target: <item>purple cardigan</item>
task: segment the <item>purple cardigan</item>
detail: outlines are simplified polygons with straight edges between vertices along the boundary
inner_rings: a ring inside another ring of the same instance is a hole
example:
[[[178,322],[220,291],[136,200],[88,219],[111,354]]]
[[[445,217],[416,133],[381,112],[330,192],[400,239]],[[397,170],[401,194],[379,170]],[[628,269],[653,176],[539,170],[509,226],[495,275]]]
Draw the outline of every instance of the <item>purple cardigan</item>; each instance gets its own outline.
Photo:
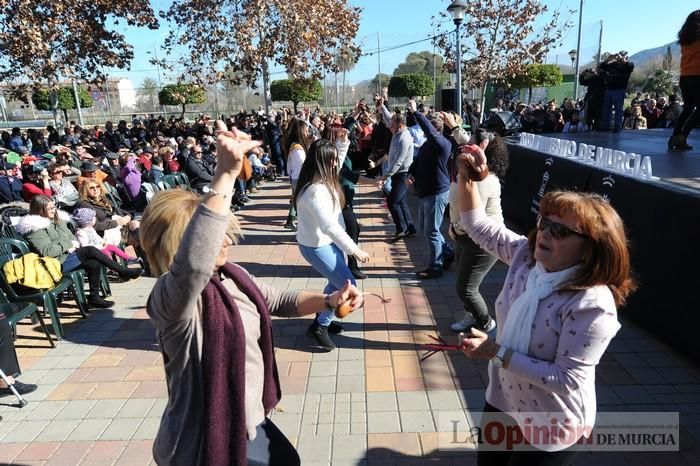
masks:
[[[613,296],[607,286],[597,286],[581,291],[565,291],[555,292],[541,300],[533,325],[528,354],[514,352],[507,369],[497,368],[493,363],[489,364],[489,383],[485,397],[490,404],[514,417],[522,429],[526,424],[526,419],[535,425],[538,419],[549,426],[550,412],[570,420],[570,430],[594,426],[596,411],[595,368],[610,342],[620,328]],[[526,237],[519,235],[487,217],[482,207],[461,214],[461,224],[475,242],[507,264],[509,268],[505,282],[496,302],[495,308],[498,327],[497,342],[513,302],[524,291],[530,269],[531,256]],[[536,445],[540,450],[554,451],[564,449],[572,443],[557,438],[551,445]],[[580,433],[573,440],[580,438]]]

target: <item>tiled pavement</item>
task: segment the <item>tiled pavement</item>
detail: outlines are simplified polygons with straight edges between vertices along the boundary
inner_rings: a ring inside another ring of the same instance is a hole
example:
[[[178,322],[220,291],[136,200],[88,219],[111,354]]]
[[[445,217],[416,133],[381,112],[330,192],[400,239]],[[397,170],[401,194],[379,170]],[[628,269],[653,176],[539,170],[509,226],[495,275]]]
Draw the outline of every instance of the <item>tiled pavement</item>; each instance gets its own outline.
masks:
[[[298,447],[304,465],[362,466],[475,464],[475,453],[453,453],[439,449],[438,417],[447,413],[465,413],[482,409],[487,378],[485,363],[472,361],[461,355],[437,355],[420,364],[416,345],[428,341],[426,334],[448,334],[454,311],[461,308],[453,290],[454,275],[449,273],[439,280],[419,282],[411,277],[417,266],[425,266],[427,247],[420,237],[408,239],[405,244],[389,245],[384,240],[393,227],[374,190],[365,188],[356,202],[362,228],[362,246],[373,258],[365,268],[371,277],[359,286],[392,299],[387,305],[368,295],[364,312],[355,312],[344,321],[345,332],[336,338],[339,349],[330,353],[314,352],[304,332],[311,319],[275,319],[274,328],[283,398],[272,418]],[[26,397],[31,403],[21,410],[10,405],[14,398],[0,398],[0,464],[46,465],[89,465],[96,464],[149,465],[152,443],[167,396],[161,359],[144,308],[153,279],[146,278],[130,283],[113,285],[116,308],[93,313],[88,320],[78,320],[75,308],[64,307],[67,339],[51,350],[28,321],[22,326],[17,344],[24,382],[39,383],[40,390]],[[677,411],[681,413],[681,453],[580,454],[575,464],[624,465],[700,464],[700,367],[625,320],[622,328],[598,368],[598,404],[601,411]],[[247,237],[233,249],[231,258],[262,279],[280,288],[321,290],[325,282],[301,258],[292,234],[282,229],[288,203],[288,184],[267,182],[250,206],[239,212]],[[499,264],[487,277],[482,288],[492,304],[507,269]]]

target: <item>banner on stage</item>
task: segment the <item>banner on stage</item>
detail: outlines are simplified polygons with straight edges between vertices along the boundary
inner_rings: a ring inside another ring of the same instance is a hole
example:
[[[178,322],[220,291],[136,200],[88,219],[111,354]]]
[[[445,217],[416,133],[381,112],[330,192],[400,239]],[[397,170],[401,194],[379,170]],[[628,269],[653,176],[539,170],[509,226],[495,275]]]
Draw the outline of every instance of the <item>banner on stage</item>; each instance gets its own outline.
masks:
[[[564,157],[582,163],[594,165],[601,169],[629,176],[643,180],[658,180],[658,177],[653,176],[651,157],[633,153],[629,153],[622,151],[573,141],[527,133],[521,133],[520,145],[529,148],[545,153]]]

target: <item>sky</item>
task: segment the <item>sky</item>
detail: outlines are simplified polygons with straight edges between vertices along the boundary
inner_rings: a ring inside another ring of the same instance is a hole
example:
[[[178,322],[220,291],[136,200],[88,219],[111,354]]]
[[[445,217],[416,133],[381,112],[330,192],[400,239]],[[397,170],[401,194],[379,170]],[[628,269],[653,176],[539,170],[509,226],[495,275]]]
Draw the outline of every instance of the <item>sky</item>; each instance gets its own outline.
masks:
[[[687,0],[667,0],[662,4],[657,0],[585,0],[583,9],[581,57],[593,57],[597,52],[601,19],[603,23],[602,51],[616,52],[624,49],[631,55],[642,50],[660,46],[676,39],[677,32],[692,8]],[[350,0],[350,4],[362,8],[358,39],[361,49],[369,55],[362,56],[354,68],[347,76],[347,82],[353,84],[366,79],[371,79],[379,72],[391,74],[409,53],[433,49],[432,44],[428,41],[383,52],[379,58],[376,53],[378,39],[381,49],[424,39],[432,35],[431,17],[446,9],[451,1],[445,0]],[[155,50],[162,57],[159,47],[167,33],[168,23],[162,22],[160,31],[130,28],[125,31],[128,42],[134,46],[135,57],[130,70],[117,70],[109,72],[110,76],[130,78],[137,87],[146,76],[158,80],[158,70],[148,62]],[[549,53],[547,63],[571,64],[567,52],[576,46],[579,0],[541,0],[551,11],[561,11],[561,19],[571,21],[575,25],[564,34],[562,46]],[[171,0],[150,0],[155,10],[166,9]],[[281,79],[285,77],[284,69],[272,65],[272,79]],[[161,82],[165,84],[170,78],[161,71]],[[659,8],[663,8],[663,14],[659,14]]]

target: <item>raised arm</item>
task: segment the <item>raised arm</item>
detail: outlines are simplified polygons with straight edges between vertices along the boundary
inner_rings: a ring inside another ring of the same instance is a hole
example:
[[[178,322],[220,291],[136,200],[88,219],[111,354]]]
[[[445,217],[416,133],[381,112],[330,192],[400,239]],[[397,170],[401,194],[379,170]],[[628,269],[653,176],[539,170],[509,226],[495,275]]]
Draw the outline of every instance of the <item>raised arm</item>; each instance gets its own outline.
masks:
[[[408,104],[407,111],[413,114],[416,120],[420,127],[423,131],[425,135],[427,140],[431,141],[431,143],[435,143],[437,138],[440,134],[430,122],[426,116],[422,113],[417,110],[416,102],[414,100],[410,100]]]
[[[217,147],[218,161],[216,171],[210,186],[211,192],[197,209],[184,234],[169,271],[159,278],[149,300],[149,312],[155,313],[154,326],[164,328],[176,322],[189,319],[199,297],[214,271],[216,259],[221,247],[228,224],[230,200],[236,178],[240,172],[245,153],[260,145],[260,141],[252,141],[245,135],[236,131],[228,132],[223,122],[217,121]]]
[[[481,247],[507,264],[511,264],[513,256],[527,238],[510,230],[503,225],[488,218],[485,213],[476,182],[470,179],[467,168],[468,162],[477,171],[485,170],[486,164],[486,158],[481,149],[476,146],[469,146],[473,152],[468,154],[460,153],[456,161],[456,165],[459,172],[458,181],[458,195],[461,218],[460,222],[471,238]]]

